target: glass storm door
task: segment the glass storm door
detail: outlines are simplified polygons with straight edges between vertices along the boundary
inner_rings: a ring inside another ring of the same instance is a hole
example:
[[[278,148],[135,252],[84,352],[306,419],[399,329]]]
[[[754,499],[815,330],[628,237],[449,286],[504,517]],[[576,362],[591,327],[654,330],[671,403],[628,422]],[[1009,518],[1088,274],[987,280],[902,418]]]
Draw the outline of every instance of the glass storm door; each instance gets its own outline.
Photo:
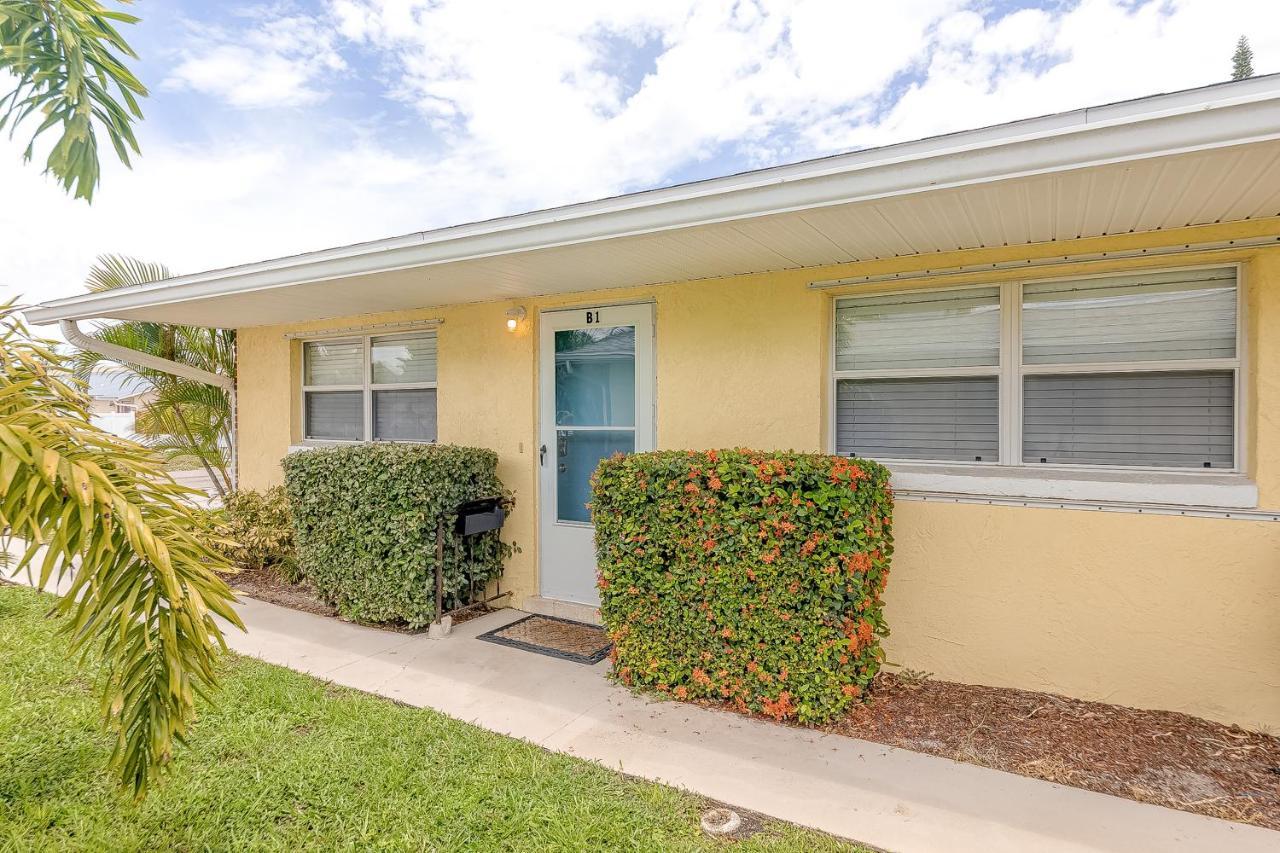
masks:
[[[598,605],[593,529],[590,517],[590,478],[602,457],[652,449],[654,437],[653,358],[653,306],[630,305],[548,312],[541,314],[540,349],[540,589],[542,597]]]

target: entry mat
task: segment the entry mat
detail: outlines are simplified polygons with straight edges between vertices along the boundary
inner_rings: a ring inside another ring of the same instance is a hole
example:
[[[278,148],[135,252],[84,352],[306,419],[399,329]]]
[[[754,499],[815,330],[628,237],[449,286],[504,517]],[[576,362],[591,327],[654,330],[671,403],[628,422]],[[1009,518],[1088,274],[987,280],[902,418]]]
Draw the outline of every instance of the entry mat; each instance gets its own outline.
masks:
[[[542,615],[531,615],[504,626],[479,635],[478,639],[589,665],[601,662],[608,654],[612,644],[602,628],[584,623]]]

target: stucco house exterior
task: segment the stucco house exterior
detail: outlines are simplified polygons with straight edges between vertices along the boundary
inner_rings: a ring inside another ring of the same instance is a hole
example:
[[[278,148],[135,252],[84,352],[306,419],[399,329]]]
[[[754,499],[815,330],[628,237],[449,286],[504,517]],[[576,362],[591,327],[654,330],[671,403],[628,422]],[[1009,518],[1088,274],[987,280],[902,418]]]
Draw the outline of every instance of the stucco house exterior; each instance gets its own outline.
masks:
[[[37,324],[120,317],[238,329],[237,448],[240,486],[259,489],[281,481],[280,458],[299,448],[336,441],[435,440],[494,448],[518,503],[505,534],[523,547],[504,575],[518,608],[589,618],[597,595],[585,484],[598,457],[619,450],[742,446],[863,454],[890,465],[897,497],[893,578],[886,593],[890,660],[950,680],[1048,691],[1256,726],[1280,727],[1280,75],[1124,102],[673,187],[257,263],[48,303],[28,313]]]

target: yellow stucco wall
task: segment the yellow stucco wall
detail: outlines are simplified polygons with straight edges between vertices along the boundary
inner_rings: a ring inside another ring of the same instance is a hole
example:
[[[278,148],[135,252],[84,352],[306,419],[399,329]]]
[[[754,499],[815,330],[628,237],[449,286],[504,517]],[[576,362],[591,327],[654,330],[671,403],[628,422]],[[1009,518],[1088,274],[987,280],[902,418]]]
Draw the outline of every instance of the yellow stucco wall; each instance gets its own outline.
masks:
[[[887,593],[891,660],[947,679],[1044,690],[1137,706],[1171,709],[1250,726],[1280,726],[1280,523],[963,504],[937,504],[903,500],[897,510],[893,576]],[[663,448],[742,446],[825,450],[831,292],[808,289],[814,280],[1030,258],[1280,234],[1280,219],[1163,232],[955,253],[548,298],[439,307],[282,327],[244,328],[239,335],[239,461],[242,486],[258,489],[280,481],[279,461],[298,434],[298,344],[285,333],[439,317],[439,428],[442,441],[490,447],[500,454],[500,476],[518,497],[505,534],[524,549],[510,561],[503,583],[520,600],[537,592],[536,460],[538,311],[646,299],[656,303],[657,444]],[[1280,247],[1037,268],[1036,277],[1211,263],[1243,262],[1247,323],[1246,429],[1249,471],[1258,484],[1263,507],[1280,508],[1280,330],[1280,287]],[[1025,271],[946,278],[946,284],[1030,277]],[[515,334],[505,331],[504,313],[519,303],[530,317]],[[938,286],[922,273],[906,286]]]

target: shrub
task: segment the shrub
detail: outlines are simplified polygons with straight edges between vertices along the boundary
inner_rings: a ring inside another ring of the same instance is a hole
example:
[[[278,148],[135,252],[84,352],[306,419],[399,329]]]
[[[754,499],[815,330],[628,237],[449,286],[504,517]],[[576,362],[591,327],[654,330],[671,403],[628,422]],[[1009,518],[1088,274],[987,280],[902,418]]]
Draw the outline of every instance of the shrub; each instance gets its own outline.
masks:
[[[740,710],[809,722],[831,721],[865,694],[883,659],[878,638],[887,635],[881,601],[892,553],[890,472],[872,461],[814,454],[716,450],[704,452],[667,451],[615,456],[600,463],[593,482],[592,514],[595,524],[603,621],[614,643],[614,676],[623,683],[690,699],[702,698],[733,702]]]
[[[229,560],[245,569],[275,568],[286,582],[295,583],[300,579],[294,544],[294,528],[285,488],[278,486],[262,492],[247,490],[235,491],[226,496],[222,515],[224,535],[235,544],[223,549]]]
[[[471,576],[479,589],[502,572],[503,560],[514,550],[493,532],[472,537],[465,543],[454,533],[452,512],[460,502],[499,494],[512,503],[496,474],[497,456],[492,450],[446,445],[371,443],[296,452],[284,460],[286,488],[292,506],[301,573],[348,619],[371,622],[400,621],[417,628],[433,621],[437,523],[442,513],[449,513],[445,532],[443,573],[446,608],[466,602]]]

